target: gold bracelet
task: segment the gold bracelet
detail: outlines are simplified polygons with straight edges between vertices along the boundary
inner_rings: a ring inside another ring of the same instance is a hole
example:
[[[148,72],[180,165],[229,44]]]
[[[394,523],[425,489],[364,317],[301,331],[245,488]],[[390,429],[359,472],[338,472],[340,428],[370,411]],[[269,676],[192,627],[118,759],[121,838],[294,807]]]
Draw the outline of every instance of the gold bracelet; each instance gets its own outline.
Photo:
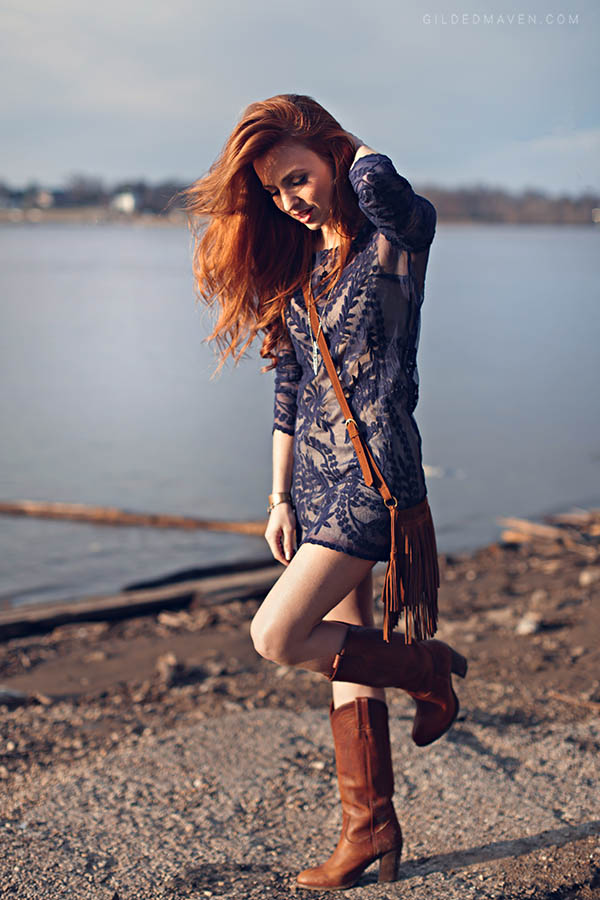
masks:
[[[268,498],[269,505],[267,511],[271,512],[274,507],[280,503],[285,502],[292,504],[291,496],[291,492],[276,492],[269,495]]]

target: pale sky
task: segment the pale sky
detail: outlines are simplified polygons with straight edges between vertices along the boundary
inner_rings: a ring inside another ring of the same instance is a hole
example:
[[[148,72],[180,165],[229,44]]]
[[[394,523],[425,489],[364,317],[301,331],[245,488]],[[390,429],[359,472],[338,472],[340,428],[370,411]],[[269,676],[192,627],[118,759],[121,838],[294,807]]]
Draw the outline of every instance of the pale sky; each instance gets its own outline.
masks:
[[[509,189],[538,188],[552,194],[600,191],[599,38],[600,7],[597,0],[570,0],[559,6],[534,0],[519,7],[508,0],[431,5],[413,0],[187,0],[0,0],[2,154],[0,178],[18,186],[34,179],[47,186],[59,185],[76,172],[99,176],[109,182],[132,178],[193,180],[206,172],[247,103],[283,92],[309,93],[368,145],[392,158],[398,170],[417,185],[484,185]]]

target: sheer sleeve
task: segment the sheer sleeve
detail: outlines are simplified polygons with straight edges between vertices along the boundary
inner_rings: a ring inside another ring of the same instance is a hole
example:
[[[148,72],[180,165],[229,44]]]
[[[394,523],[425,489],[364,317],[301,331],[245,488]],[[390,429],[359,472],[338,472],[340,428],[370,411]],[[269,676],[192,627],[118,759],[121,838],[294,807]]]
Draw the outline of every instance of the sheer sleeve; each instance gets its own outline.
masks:
[[[272,432],[276,429],[294,435],[296,418],[298,385],[302,374],[302,368],[298,362],[294,349],[282,349],[278,354],[278,360],[275,370],[274,403],[274,420]]]
[[[416,253],[427,250],[434,238],[437,217],[435,208],[430,201],[414,192],[408,180],[398,173],[389,157],[375,152],[359,158],[349,169],[349,179],[357,197],[360,209],[394,247]]]

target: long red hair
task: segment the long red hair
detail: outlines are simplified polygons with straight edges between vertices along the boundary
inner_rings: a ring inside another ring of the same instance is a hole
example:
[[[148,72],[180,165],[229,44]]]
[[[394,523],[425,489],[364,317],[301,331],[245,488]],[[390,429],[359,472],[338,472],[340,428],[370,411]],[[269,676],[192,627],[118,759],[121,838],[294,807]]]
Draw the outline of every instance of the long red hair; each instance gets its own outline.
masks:
[[[348,179],[348,172],[355,154],[354,145],[345,130],[318,102],[306,95],[282,94],[248,105],[209,172],[183,191],[194,243],[193,252],[193,270],[197,294],[211,307],[217,304],[219,312],[214,330],[204,341],[215,341],[222,355],[213,378],[231,353],[236,364],[259,332],[266,333],[259,355],[271,358],[271,365],[262,367],[262,373],[271,370],[277,363],[277,350],[290,345],[283,312],[294,291],[309,282],[311,257],[314,247],[314,234],[278,208],[263,188],[252,163],[282,140],[297,139],[330,164],[333,180],[331,223],[340,235],[340,246],[336,263],[323,288],[328,289],[336,284],[351,253],[352,239],[365,221]]]

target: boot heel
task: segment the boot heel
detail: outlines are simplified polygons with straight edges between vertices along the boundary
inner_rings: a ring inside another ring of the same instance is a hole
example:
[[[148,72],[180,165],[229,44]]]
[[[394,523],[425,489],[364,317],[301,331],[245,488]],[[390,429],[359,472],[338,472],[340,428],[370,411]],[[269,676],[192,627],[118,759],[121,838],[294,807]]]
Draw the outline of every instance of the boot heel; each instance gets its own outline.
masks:
[[[462,678],[466,676],[468,666],[467,659],[456,651],[452,649],[451,672]]]
[[[395,882],[398,878],[398,872],[401,855],[401,848],[396,849],[388,852],[381,857],[379,867],[378,882]]]

